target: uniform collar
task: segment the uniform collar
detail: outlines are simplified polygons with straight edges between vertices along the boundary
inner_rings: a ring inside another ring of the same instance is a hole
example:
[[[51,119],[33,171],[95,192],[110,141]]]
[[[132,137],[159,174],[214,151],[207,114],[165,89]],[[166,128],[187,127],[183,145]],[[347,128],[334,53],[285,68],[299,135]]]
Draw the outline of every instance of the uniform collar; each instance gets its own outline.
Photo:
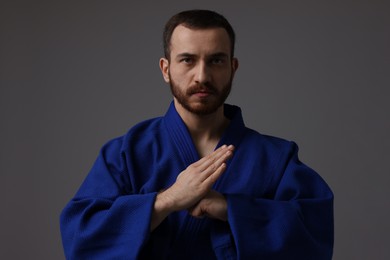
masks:
[[[168,132],[174,142],[179,150],[186,164],[188,165],[200,159],[195,147],[188,129],[184,122],[178,113],[176,109],[173,101],[172,101],[163,119]],[[224,132],[216,148],[217,148],[225,144],[229,145],[232,144],[237,148],[241,140],[245,130],[245,125],[242,116],[241,109],[237,106],[226,104],[224,106],[224,111],[225,115],[230,121],[229,125]]]

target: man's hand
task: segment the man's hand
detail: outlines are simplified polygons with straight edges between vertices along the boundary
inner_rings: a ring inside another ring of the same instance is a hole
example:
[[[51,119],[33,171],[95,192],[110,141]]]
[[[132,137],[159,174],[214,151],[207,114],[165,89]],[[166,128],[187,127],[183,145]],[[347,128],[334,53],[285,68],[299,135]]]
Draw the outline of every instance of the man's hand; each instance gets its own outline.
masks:
[[[201,217],[206,216],[224,221],[227,221],[227,205],[226,198],[221,194],[213,190],[210,190],[205,197],[200,200],[195,206],[190,209],[189,210],[189,214],[190,214],[195,217]]]
[[[193,206],[209,192],[212,186],[218,179],[226,169],[226,161],[232,156],[233,146],[223,146],[218,149],[209,155],[192,164],[185,170],[179,174],[175,183],[169,188],[163,192],[166,200],[171,205],[173,210],[176,211],[187,209]]]
[[[226,169],[226,161],[232,156],[234,148],[232,145],[228,146],[224,145],[219,148],[209,155],[190,165],[182,172],[178,176],[175,183],[171,187],[157,195],[154,207],[154,210],[151,223],[151,230],[158,226],[166,216],[173,212],[188,209],[192,207],[208,194],[212,186],[218,179]]]

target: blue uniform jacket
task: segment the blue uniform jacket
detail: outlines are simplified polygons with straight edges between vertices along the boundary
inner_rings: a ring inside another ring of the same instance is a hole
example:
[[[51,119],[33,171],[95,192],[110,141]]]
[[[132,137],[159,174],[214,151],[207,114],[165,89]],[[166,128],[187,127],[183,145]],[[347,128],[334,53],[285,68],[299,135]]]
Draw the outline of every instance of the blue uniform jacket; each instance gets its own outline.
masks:
[[[217,147],[227,143],[235,146],[234,156],[228,161],[226,171],[212,188],[226,196],[228,207],[228,222],[206,218],[194,218],[185,211],[177,212],[168,216],[153,232],[149,231],[153,205],[157,192],[168,187],[174,183],[178,174],[191,164],[200,159],[185,125],[172,103],[165,116],[145,121],[131,128],[128,133],[107,143],[102,149],[90,172],[74,197],[65,207],[60,217],[61,231],[64,250],[67,259],[265,259],[312,260],[331,259],[333,248],[333,194],[329,187],[317,173],[298,160],[298,149],[295,143],[274,137],[264,135],[245,127],[240,110],[237,106],[225,105],[225,114],[231,121]]]

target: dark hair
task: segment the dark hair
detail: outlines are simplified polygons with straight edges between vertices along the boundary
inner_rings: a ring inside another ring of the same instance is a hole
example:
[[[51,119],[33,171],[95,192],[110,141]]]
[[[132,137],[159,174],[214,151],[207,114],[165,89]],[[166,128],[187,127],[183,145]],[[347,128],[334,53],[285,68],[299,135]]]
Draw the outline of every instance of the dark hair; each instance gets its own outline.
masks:
[[[174,30],[178,25],[182,25],[188,28],[193,29],[221,28],[225,29],[229,36],[230,40],[231,53],[231,57],[234,56],[235,34],[232,27],[225,17],[213,11],[205,10],[187,10],[179,13],[171,17],[166,24],[164,30],[163,35],[164,53],[166,58],[169,59],[170,57],[170,43],[172,35]]]

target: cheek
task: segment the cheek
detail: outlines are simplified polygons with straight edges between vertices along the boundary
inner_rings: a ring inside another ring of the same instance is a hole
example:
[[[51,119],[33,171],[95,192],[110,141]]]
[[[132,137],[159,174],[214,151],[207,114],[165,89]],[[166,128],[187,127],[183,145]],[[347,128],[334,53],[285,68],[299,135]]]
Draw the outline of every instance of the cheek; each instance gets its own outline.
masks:
[[[184,71],[176,70],[172,70],[170,74],[171,78],[175,83],[180,84],[186,84],[190,79],[188,72]]]
[[[215,75],[215,81],[216,79],[219,83],[224,85],[230,81],[232,76],[232,71],[230,70],[225,70],[227,71],[222,71],[219,73]]]

